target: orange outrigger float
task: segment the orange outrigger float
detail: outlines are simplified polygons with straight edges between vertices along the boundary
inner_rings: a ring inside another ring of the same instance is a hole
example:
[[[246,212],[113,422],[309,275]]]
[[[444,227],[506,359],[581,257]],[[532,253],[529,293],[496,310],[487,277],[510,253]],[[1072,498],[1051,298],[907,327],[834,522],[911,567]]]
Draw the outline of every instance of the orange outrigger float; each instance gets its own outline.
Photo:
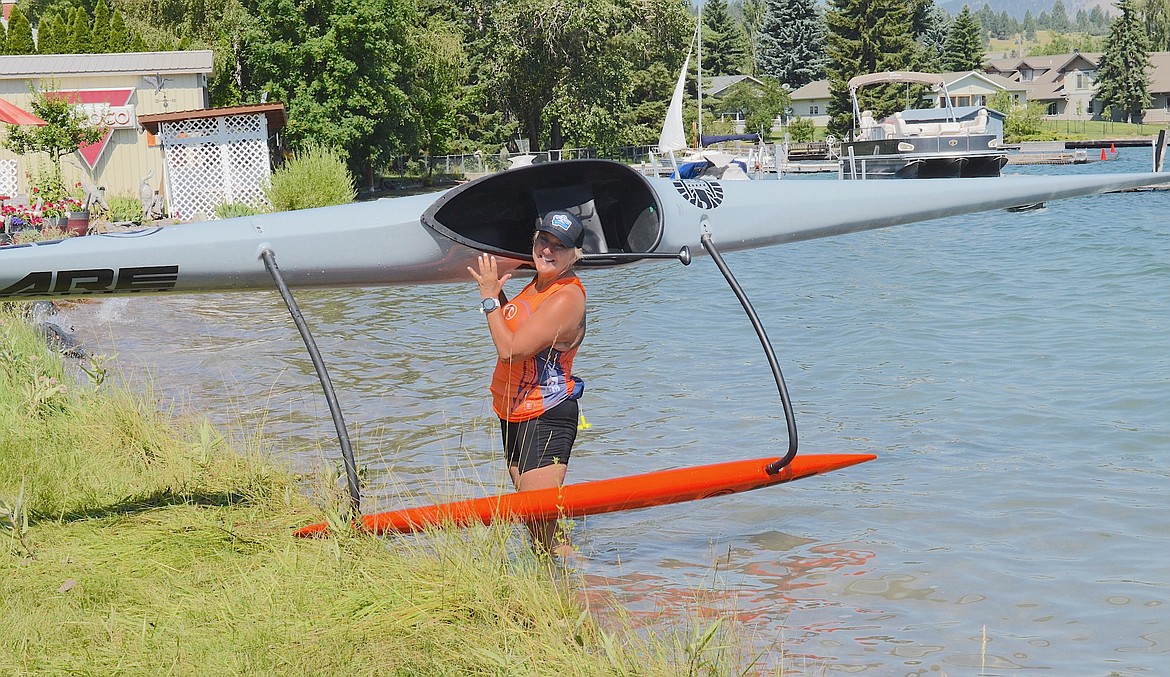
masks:
[[[430,527],[446,524],[466,526],[478,523],[488,524],[497,519],[536,520],[570,518],[671,504],[752,490],[814,476],[872,460],[877,457],[871,454],[804,454],[796,457],[776,473],[768,474],[767,467],[776,460],[767,458],[681,468],[567,485],[557,488],[507,494],[363,515],[358,523],[361,529],[376,534],[418,532]],[[329,526],[322,522],[298,528],[293,534],[299,537],[325,536]]]

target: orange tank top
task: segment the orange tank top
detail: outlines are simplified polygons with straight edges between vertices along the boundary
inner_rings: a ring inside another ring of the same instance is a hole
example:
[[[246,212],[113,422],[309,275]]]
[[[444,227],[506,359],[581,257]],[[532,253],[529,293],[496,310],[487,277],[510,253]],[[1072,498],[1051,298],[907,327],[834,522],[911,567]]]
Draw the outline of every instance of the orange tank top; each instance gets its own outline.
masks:
[[[498,359],[490,386],[495,413],[502,419],[515,422],[533,419],[568,399],[579,382],[572,377],[572,364],[580,342],[564,353],[552,346],[523,361],[508,363]],[[535,280],[531,282],[514,298],[500,310],[510,330],[515,331],[549,298],[565,284],[575,284],[584,294],[584,287],[576,276],[556,280],[543,291],[536,291]]]

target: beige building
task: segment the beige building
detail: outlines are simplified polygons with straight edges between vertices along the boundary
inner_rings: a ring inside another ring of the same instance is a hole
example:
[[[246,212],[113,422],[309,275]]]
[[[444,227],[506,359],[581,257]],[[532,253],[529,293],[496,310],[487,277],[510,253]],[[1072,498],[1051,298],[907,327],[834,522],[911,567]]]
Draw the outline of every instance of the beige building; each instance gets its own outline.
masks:
[[[1071,54],[1035,56],[1020,58],[993,60],[987,63],[985,69],[989,74],[1009,80],[1026,89],[1026,101],[1043,103],[1046,117],[1053,119],[1100,119],[1102,105],[1093,98],[1099,54],[1075,53]]]
[[[1094,97],[1096,76],[1101,55],[1092,53],[1069,54],[992,60],[986,66],[987,71],[1019,83],[1027,88],[1027,100],[1044,103],[1046,115],[1049,119],[1067,120],[1106,119],[1103,104]],[[1146,72],[1150,79],[1149,96],[1142,118],[1143,123],[1160,125],[1170,122],[1170,52],[1161,51],[1149,53]]]
[[[32,86],[42,91],[62,92],[76,100],[93,122],[111,128],[104,141],[63,157],[62,165],[67,185],[86,179],[105,189],[106,195],[140,196],[143,182],[166,195],[163,148],[137,121],[142,115],[206,109],[209,104],[207,84],[214,68],[211,50],[176,52],[0,56],[0,98],[31,113]],[[21,157],[0,146],[0,194],[28,195],[27,173],[37,171],[38,165],[49,162],[47,156],[37,154]],[[0,135],[7,133],[0,126]]]

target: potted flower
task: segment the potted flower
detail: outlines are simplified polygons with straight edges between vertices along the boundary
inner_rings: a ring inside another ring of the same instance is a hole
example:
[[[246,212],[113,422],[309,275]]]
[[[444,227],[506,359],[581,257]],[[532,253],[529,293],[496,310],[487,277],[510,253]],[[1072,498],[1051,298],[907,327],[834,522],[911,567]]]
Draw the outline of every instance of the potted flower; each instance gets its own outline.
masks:
[[[47,201],[42,204],[41,212],[43,219],[43,228],[65,229],[67,222],[67,205],[62,201]]]
[[[83,236],[88,234],[90,213],[88,209],[83,206],[82,200],[76,197],[70,196],[65,198],[62,202],[66,211],[68,234],[76,236]]]

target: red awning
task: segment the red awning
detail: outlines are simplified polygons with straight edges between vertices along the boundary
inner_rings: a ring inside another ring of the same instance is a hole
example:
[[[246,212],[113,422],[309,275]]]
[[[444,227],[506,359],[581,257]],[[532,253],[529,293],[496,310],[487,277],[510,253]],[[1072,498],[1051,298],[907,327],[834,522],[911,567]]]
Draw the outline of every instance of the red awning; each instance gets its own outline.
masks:
[[[29,125],[42,126],[47,123],[35,115],[24,110],[0,98],[0,122],[7,124],[20,125]]]

